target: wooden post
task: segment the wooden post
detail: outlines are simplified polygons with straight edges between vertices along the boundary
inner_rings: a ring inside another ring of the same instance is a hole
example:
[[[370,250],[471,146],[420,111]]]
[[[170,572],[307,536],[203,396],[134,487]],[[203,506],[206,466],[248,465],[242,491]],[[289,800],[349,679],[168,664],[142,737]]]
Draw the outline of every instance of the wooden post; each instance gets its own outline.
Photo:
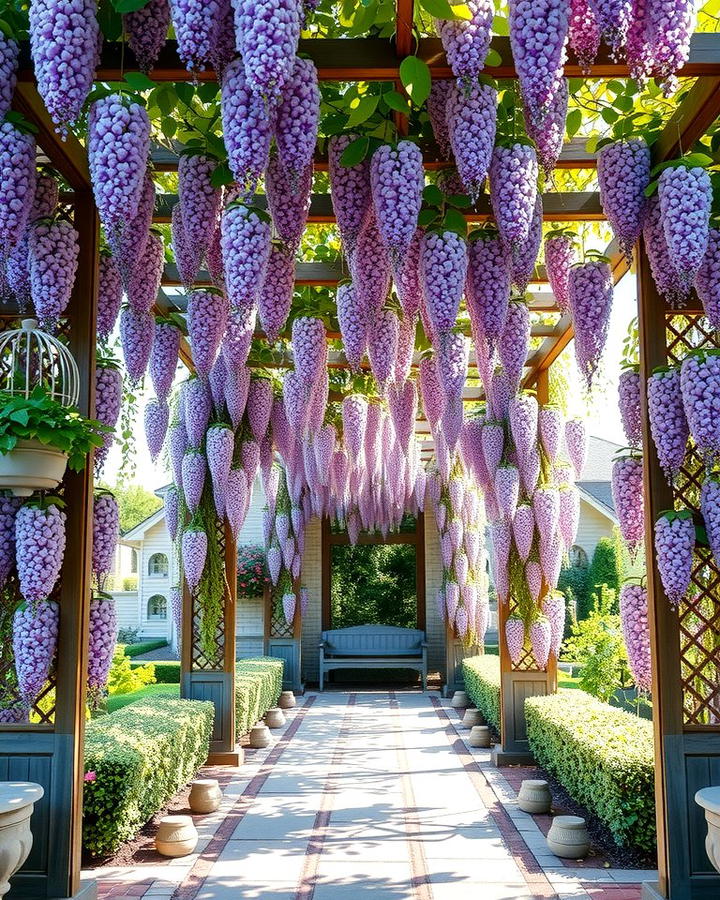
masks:
[[[675,507],[675,493],[666,480],[658,461],[649,426],[646,391],[642,389],[645,503],[645,549],[647,564],[648,613],[653,679],[653,723],[655,738],[655,798],[657,825],[658,883],[643,885],[643,900],[707,900],[720,896],[720,878],[710,864],[704,850],[705,824],[703,811],[694,803],[694,794],[699,788],[718,783],[720,768],[720,728],[714,724],[699,725],[685,722],[684,706],[685,694],[682,671],[680,622],[678,612],[672,609],[662,588],[654,550],[654,524],[661,512]],[[644,387],[654,368],[668,364],[667,309],[655,286],[644,247],[641,242],[638,263],[640,366],[641,383]],[[678,310],[678,319],[684,316],[694,317],[692,309]]]
[[[538,670],[528,662],[521,668],[514,668],[504,638],[506,622],[510,612],[510,604],[498,601],[498,634],[501,680],[501,743],[494,748],[491,756],[496,766],[531,763],[532,758],[527,737],[524,703],[527,697],[557,692],[557,660],[552,654],[545,671]],[[549,397],[549,367],[539,370],[536,386],[538,402],[541,406],[547,404]],[[543,582],[541,597],[547,588]]]

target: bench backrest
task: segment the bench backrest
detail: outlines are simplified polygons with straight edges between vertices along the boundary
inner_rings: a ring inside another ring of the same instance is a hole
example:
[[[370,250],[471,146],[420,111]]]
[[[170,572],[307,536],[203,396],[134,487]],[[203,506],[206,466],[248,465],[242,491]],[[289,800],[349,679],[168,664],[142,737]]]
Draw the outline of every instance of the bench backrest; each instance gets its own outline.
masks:
[[[361,656],[384,655],[418,655],[421,650],[421,644],[426,634],[420,630],[381,625],[363,625],[342,629],[329,630],[322,632],[322,639],[326,644],[326,650],[332,653],[336,653]]]

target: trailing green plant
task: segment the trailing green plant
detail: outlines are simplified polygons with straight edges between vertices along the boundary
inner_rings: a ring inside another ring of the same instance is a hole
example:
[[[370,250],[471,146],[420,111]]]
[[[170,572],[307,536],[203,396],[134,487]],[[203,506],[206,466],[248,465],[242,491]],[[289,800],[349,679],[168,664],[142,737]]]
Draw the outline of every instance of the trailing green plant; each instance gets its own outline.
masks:
[[[580,690],[551,695],[530,697],[525,702],[525,713],[530,747],[537,762],[557,778],[570,795],[605,823],[619,846],[634,846],[646,851],[653,851],[655,843],[654,758],[653,732],[651,723],[601,702]]]
[[[91,855],[98,856],[114,852],[123,842],[128,840],[190,780],[207,758],[214,719],[214,705],[210,702],[154,698],[149,702],[138,701],[125,708],[92,721],[87,726],[85,748],[85,780],[83,804],[83,846]]]
[[[218,627],[222,619],[225,593],[227,588],[223,549],[220,541],[221,527],[217,517],[210,479],[206,479],[206,483],[197,513],[198,520],[207,535],[207,552],[205,566],[197,588],[197,597],[201,612],[199,627],[199,646],[208,661],[214,661],[218,653],[216,636]]]
[[[42,386],[38,384],[28,397],[10,395],[0,391],[0,454],[4,455],[14,450],[19,440],[35,440],[68,455],[68,465],[72,470],[79,471],[84,467],[89,452],[102,444],[102,435],[111,430],[97,421],[83,417],[74,409],[65,407],[53,399]]]
[[[500,663],[498,655],[485,654],[478,656],[465,658],[462,662],[463,677],[466,691],[469,697],[485,718],[495,729],[499,734],[501,724],[500,701]]]
[[[238,738],[248,733],[255,723],[262,718],[269,709],[275,706],[282,690],[284,660],[268,657],[255,657],[237,661],[236,668],[235,695],[236,721],[236,734]]]
[[[625,686],[628,669],[620,616],[612,611],[617,605],[616,593],[603,585],[599,595],[595,595],[593,605],[588,616],[573,625],[570,636],[565,643],[565,648],[570,657],[583,665],[580,671],[580,685],[582,689],[604,701],[608,700],[618,688]]]

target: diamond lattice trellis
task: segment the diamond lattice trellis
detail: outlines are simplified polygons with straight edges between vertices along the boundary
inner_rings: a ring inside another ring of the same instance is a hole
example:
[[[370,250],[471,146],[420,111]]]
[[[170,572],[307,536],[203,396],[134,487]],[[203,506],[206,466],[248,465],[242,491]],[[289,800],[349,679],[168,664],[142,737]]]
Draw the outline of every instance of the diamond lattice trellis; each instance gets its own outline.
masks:
[[[225,630],[224,613],[218,623],[215,633],[215,639],[213,652],[208,654],[201,644],[200,634],[202,611],[196,594],[192,600],[193,639],[192,644],[192,671],[214,671],[223,669],[225,640]],[[223,561],[225,557],[225,532],[220,523],[216,521],[217,537]],[[223,607],[227,595],[223,595]]]
[[[707,551],[696,553],[688,599],[678,609],[681,677],[685,724],[704,726],[720,726],[720,569]],[[701,315],[669,313],[667,319],[667,358],[670,363],[680,362],[693,349],[717,347],[717,336],[705,318]],[[698,511],[700,491],[704,473],[703,461],[691,441],[685,461],[673,487],[674,507]]]

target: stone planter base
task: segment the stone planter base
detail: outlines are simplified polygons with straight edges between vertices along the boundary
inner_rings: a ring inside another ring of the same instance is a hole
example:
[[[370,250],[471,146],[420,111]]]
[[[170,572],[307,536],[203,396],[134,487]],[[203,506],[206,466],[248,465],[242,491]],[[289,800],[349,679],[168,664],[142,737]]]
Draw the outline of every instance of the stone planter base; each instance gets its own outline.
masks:
[[[547,845],[551,852],[562,858],[579,859],[587,855],[590,845],[585,819],[577,816],[555,816],[547,836]]]
[[[468,697],[466,691],[462,690],[455,691],[451,700],[451,707],[456,709],[460,708],[464,708],[468,706],[469,702]]]
[[[271,737],[269,729],[264,723],[259,723],[251,729],[249,736],[250,747],[254,749],[260,749],[269,746],[271,742]]]
[[[525,812],[532,814],[542,814],[549,813],[551,808],[552,799],[547,781],[538,779],[526,779],[522,781],[520,790],[518,794],[518,807]]]
[[[33,838],[30,826],[30,822],[35,803],[43,797],[44,791],[41,785],[27,782],[0,782],[0,899],[10,891],[10,880],[27,859],[33,844]]]
[[[189,805],[192,812],[200,814],[208,814],[217,810],[220,804],[222,796],[217,779],[197,779],[192,782],[189,797]]]
[[[186,856],[193,852],[198,842],[198,833],[190,816],[177,815],[164,817],[159,823],[155,839],[156,850],[162,855],[171,858],[177,858]]]
[[[720,873],[720,787],[708,787],[697,791],[695,795],[695,802],[705,810],[705,816],[708,830],[705,842],[705,848],[708,858],[715,869]]]
[[[489,727],[485,725],[477,725],[472,727],[469,735],[468,742],[471,747],[480,748],[488,748],[491,746],[490,731]]]
[[[278,707],[269,709],[265,716],[265,724],[270,728],[282,728],[286,723],[286,718],[281,708]]]
[[[293,708],[296,706],[296,699],[294,693],[291,691],[283,691],[278,701],[278,707],[283,710]]]
[[[469,728],[486,724],[485,720],[480,710],[473,708],[468,708],[465,712],[462,721],[462,726]]]

